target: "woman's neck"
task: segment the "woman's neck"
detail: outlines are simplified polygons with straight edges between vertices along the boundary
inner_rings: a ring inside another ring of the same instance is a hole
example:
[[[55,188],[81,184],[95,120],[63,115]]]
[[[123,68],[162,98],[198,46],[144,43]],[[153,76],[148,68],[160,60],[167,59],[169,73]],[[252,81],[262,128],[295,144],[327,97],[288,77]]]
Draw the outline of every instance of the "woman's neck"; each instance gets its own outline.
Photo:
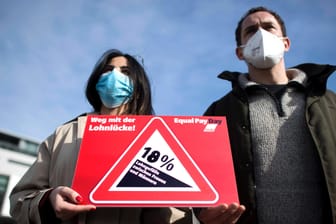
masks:
[[[100,112],[101,115],[119,115],[123,114],[124,110],[125,112],[126,106],[125,104],[118,107],[114,108],[108,108],[103,105],[102,106]]]

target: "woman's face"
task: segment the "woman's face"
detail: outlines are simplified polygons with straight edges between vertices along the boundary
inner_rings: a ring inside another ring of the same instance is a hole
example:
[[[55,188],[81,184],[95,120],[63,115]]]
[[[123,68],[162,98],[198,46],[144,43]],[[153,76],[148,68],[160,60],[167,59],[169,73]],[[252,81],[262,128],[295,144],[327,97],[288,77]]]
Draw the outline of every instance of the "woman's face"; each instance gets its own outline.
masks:
[[[127,60],[125,57],[121,56],[117,56],[117,57],[112,58],[108,65],[110,65],[117,69],[121,72],[126,75],[129,75],[129,69],[127,64]],[[110,115],[118,115],[122,114],[125,110],[127,106],[127,104],[124,104],[119,107],[115,108],[109,108],[105,107],[102,103],[101,111],[100,112],[101,114]]]

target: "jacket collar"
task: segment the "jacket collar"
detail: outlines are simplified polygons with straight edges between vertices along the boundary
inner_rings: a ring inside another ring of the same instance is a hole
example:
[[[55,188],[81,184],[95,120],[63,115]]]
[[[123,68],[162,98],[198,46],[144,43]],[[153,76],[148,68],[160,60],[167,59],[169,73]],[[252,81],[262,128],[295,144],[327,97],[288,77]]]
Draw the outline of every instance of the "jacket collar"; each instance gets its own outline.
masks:
[[[303,89],[306,85],[307,79],[307,75],[302,71],[298,69],[291,68],[286,71],[289,81],[288,80],[288,85],[290,85],[294,83],[303,87]],[[261,84],[249,80],[246,74],[242,74],[238,76],[238,81],[240,86],[245,89],[251,86],[261,86]]]
[[[327,64],[320,64],[307,63],[303,64],[300,64],[289,69],[296,69],[300,70],[305,73],[307,77],[306,86],[308,90],[312,90],[312,91],[320,93],[324,93],[326,91],[327,85],[327,80],[330,75],[336,70],[336,66]],[[218,78],[230,81],[232,84],[232,88],[236,88],[239,84],[239,76],[242,75],[246,75],[246,73],[234,72],[228,71],[224,71],[218,75]]]
[[[322,94],[326,91],[327,87],[327,80],[332,73],[336,70],[336,65],[322,64],[304,63],[306,64],[301,64],[294,67],[295,68],[300,70],[304,72],[308,76],[307,83],[307,88],[313,92],[318,94]]]

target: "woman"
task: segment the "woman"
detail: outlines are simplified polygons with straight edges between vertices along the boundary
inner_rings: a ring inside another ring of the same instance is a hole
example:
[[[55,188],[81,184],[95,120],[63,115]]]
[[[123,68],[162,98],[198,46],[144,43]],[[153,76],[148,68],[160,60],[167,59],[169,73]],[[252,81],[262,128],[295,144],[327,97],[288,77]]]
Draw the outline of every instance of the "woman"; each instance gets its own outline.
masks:
[[[160,223],[172,223],[172,220],[183,221],[184,212],[171,208],[97,208],[93,205],[81,205],[82,196],[70,188],[86,121],[86,113],[57,128],[55,132],[40,145],[38,156],[35,162],[14,188],[10,196],[11,206],[11,215],[20,223],[43,223],[88,223],[100,224],[109,223],[115,224]],[[114,49],[106,51],[96,64],[88,80],[86,90],[86,96],[94,110],[93,114],[112,115],[121,115],[125,114],[140,115],[153,115],[150,84],[147,76],[143,68],[134,57]]]

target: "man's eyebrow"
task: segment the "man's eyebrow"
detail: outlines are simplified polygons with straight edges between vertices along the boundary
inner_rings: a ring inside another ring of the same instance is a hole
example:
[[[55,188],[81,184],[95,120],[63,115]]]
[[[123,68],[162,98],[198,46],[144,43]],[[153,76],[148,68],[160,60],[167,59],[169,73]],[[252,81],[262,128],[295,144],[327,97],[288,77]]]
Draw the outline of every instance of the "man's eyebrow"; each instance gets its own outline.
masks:
[[[243,31],[244,33],[248,33],[249,31],[253,31],[259,28],[260,27],[264,27],[275,26],[274,22],[270,21],[264,21],[266,22],[256,23],[254,24],[246,27]]]
[[[264,26],[270,27],[268,26],[274,26],[277,24],[275,22],[271,21],[264,21],[266,22],[262,22],[261,24],[262,28]]]

